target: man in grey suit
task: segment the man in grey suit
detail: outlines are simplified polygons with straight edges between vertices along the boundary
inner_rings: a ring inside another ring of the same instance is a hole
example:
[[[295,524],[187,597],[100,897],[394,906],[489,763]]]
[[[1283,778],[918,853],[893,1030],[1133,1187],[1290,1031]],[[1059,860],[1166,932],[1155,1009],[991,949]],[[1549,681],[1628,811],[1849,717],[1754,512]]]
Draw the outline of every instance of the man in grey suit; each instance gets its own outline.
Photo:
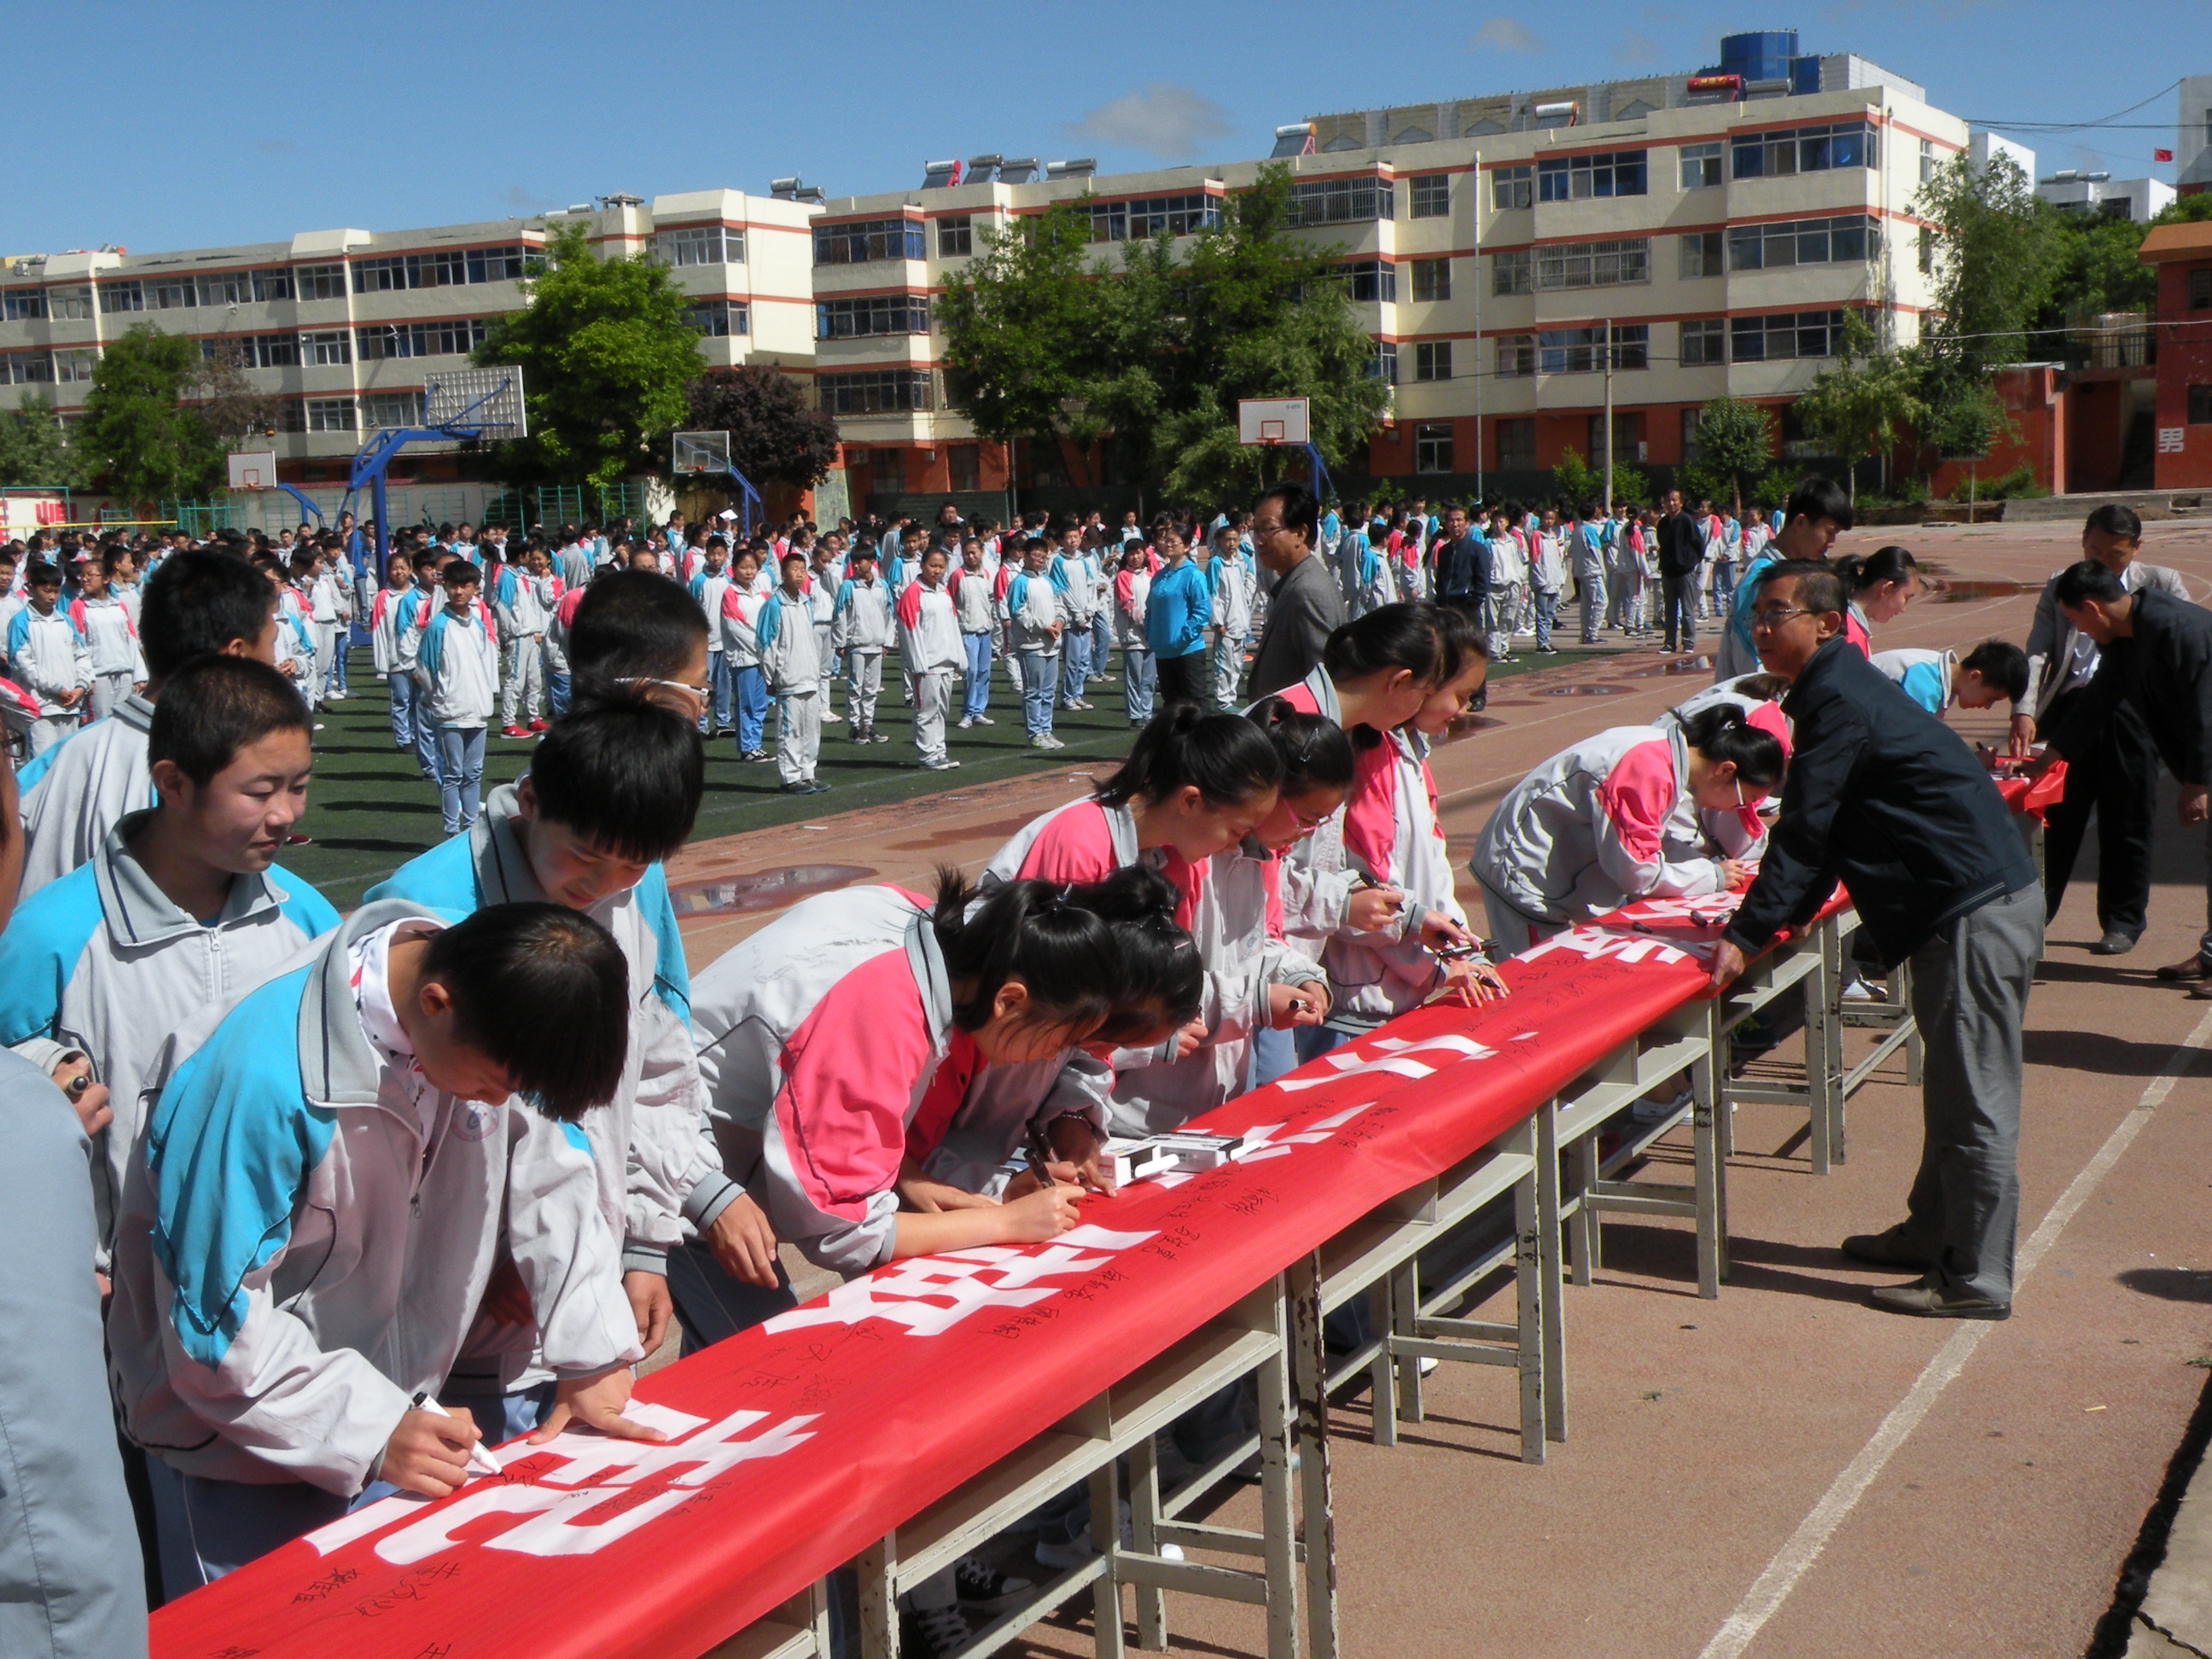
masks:
[[[1247,696],[1254,701],[1300,683],[1319,662],[1329,635],[1345,620],[1341,597],[1316,552],[1320,510],[1315,496],[1301,484],[1287,482],[1270,489],[1257,500],[1249,527],[1257,562],[1275,580],[1269,596],[1266,621],[1253,660]]]
[[[2063,799],[2047,816],[2045,866],[2046,919],[2056,917],[2093,811],[2098,818],[2099,848],[2097,912],[2101,936],[2090,950],[2102,956],[2130,951],[2146,923],[2150,878],[2151,827],[2156,790],[2157,752],[2148,731],[2135,711],[2123,702],[2115,708],[2102,745],[2070,761]],[[2025,756],[2033,742],[2057,732],[2086,691],[2100,662],[2100,647],[2069,621],[2055,598],[2058,575],[2052,576],[2039,599],[2027,641],[2029,686],[2015,708],[2011,730],[2012,751]],[[2140,561],[2141,522],[2134,510],[2117,504],[2098,507],[2089,516],[2081,537],[2082,556],[2113,572],[2126,592],[2156,591],[2188,602],[2188,591],[2176,571]],[[2201,974],[2177,970],[2176,977],[2198,978]]]

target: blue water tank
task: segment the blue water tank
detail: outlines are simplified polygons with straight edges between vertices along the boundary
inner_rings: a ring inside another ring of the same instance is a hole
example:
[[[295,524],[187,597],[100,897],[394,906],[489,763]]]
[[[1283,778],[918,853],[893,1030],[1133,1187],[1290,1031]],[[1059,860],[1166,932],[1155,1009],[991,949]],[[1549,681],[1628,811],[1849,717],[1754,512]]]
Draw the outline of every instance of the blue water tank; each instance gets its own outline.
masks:
[[[1721,72],[1741,76],[1747,82],[1788,79],[1791,75],[1792,61],[1798,54],[1798,33],[1794,29],[1742,33],[1723,36],[1721,42]]]

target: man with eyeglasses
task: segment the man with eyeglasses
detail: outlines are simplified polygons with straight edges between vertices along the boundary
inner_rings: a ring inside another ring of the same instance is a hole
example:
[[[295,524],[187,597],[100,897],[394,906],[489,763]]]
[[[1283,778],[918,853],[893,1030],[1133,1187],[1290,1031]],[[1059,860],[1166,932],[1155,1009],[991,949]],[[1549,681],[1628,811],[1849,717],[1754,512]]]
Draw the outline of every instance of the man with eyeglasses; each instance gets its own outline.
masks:
[[[1329,635],[1345,621],[1341,597],[1315,551],[1319,534],[1319,507],[1312,493],[1301,484],[1285,482],[1261,495],[1248,526],[1256,561],[1274,580],[1269,594],[1265,623],[1254,657],[1246,697],[1254,701],[1302,682],[1319,662]]]
[[[1875,1306],[1922,1316],[1998,1320],[2009,1316],[2018,1205],[2016,1163],[2025,1006],[2042,946],[2043,908],[2036,873],[2000,795],[1970,749],[1844,641],[1843,583],[1824,562],[1790,560],[1770,568],[1749,618],[1763,666],[1793,683],[1781,706],[1793,723],[1794,749],[1769,849],[1714,957],[1712,983],[1723,987],[1786,926],[1808,920],[1842,880],[1884,967],[1910,961],[1911,1008],[1923,1042],[1923,1156],[1907,1201],[1907,1218],[1885,1231],[1845,1238],[1844,1254],[1869,1266],[1920,1272],[1917,1283],[1874,1290]]]

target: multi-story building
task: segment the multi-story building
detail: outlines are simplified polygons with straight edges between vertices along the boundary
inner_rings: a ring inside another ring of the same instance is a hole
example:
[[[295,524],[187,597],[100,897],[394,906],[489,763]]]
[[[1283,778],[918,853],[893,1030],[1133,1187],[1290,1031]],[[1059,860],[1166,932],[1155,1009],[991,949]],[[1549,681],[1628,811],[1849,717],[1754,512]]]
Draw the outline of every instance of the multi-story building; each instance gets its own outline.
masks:
[[[2176,198],[2176,188],[2161,180],[2148,177],[2114,180],[2109,172],[2063,169],[2037,180],[2035,194],[2044,201],[2072,212],[2128,219],[2145,224]]]
[[[287,241],[134,256],[118,248],[14,258],[0,263],[0,408],[42,393],[68,422],[82,407],[101,348],[141,323],[198,339],[207,355],[238,364],[253,390],[276,400],[274,447],[289,483],[342,482],[365,431],[419,422],[425,385],[441,371],[462,368],[494,317],[523,305],[520,281],[540,266],[548,230],[576,223],[602,252],[654,252],[690,298],[703,361],[712,367],[757,362],[804,368],[812,358],[810,204],[723,190],[640,198],[617,196],[537,217],[388,233],[348,229],[301,232]],[[399,475],[436,476],[452,459],[410,454]]]
[[[1792,33],[1729,37],[1715,70],[1316,118],[1279,130],[1276,160],[1290,167],[1304,235],[1337,246],[1348,292],[1376,343],[1375,371],[1395,386],[1393,416],[1364,457],[1370,478],[1419,479],[1436,491],[1534,483],[1571,447],[1594,462],[1604,456],[1607,357],[1618,459],[1663,466],[1689,459],[1698,409],[1720,395],[1784,404],[1836,356],[1846,311],[1859,311],[1879,341],[1911,343],[1929,301],[1933,246],[1911,204],[1921,183],[1968,142],[1966,123],[1929,106],[1921,88],[1857,58],[1800,56]],[[948,410],[931,295],[994,231],[1060,200],[1087,198],[1101,252],[1158,230],[1194,234],[1265,164],[1259,161],[1099,177],[1085,163],[1006,163],[986,155],[958,171],[936,163],[916,190],[831,200],[815,225],[817,384],[844,430],[854,498],[886,506],[900,495],[1101,483],[1102,455],[1005,453]]]

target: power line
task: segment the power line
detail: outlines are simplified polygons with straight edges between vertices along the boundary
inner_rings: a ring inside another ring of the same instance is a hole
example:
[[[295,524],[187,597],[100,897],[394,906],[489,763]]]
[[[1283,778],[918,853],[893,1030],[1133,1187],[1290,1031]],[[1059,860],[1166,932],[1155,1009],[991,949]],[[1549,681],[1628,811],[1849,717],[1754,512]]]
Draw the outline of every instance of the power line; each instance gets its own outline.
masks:
[[[2045,121],[2009,121],[1969,118],[1969,125],[1997,127],[2033,128],[2042,131],[2068,131],[2116,125],[2119,117],[2131,112],[2178,88],[2181,79],[2177,80],[2134,104],[2099,120],[2077,123],[2055,123]],[[2150,131],[2170,124],[2154,124]]]

